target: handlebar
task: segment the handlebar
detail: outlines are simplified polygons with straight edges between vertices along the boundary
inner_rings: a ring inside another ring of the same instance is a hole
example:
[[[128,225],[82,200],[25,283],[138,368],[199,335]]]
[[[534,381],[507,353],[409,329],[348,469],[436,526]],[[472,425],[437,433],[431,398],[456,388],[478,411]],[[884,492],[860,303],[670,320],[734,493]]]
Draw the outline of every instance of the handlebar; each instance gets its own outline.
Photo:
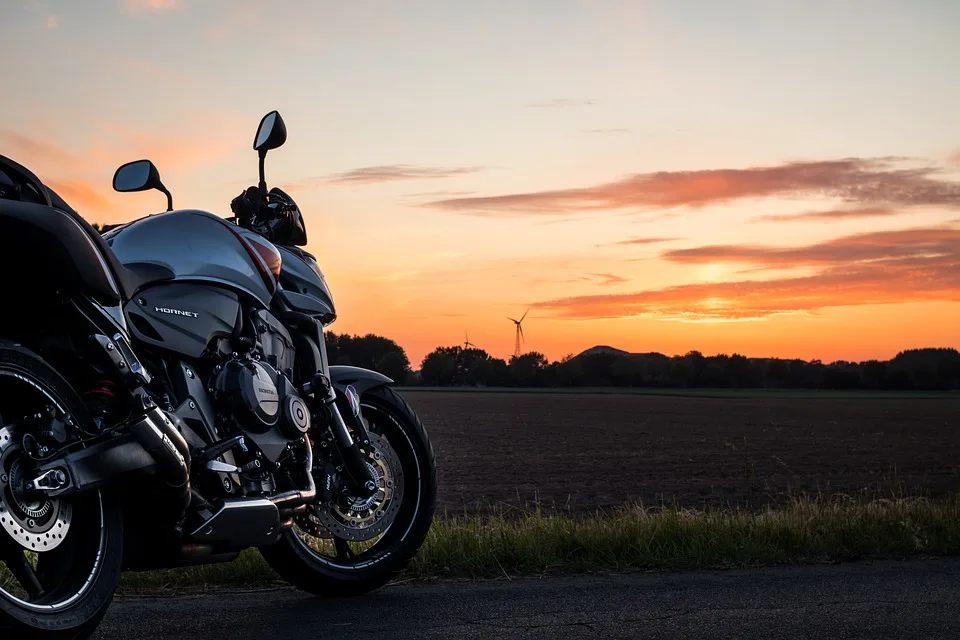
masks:
[[[298,244],[306,242],[306,236],[298,206],[284,191],[276,187],[265,193],[258,186],[250,186],[231,201],[231,209],[236,216],[238,225],[256,232],[273,242],[284,244]]]

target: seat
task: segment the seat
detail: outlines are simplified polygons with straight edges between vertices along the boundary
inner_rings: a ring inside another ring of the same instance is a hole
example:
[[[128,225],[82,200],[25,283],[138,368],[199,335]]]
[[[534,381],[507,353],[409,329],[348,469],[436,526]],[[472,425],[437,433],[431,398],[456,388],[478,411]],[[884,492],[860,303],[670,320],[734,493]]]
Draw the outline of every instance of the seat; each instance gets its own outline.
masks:
[[[100,233],[95,229],[52,189],[43,183],[30,170],[9,158],[0,155],[0,174],[12,185],[20,187],[20,191],[27,199],[5,200],[3,206],[8,217],[28,220],[56,238],[60,249],[64,250],[74,261],[72,267],[78,270],[79,279],[86,282],[104,302],[116,297],[104,275],[97,275],[105,266],[116,283],[120,298],[124,301],[130,300],[138,291],[149,284],[174,279],[175,275],[168,267],[154,263],[140,262],[121,264],[112,250]],[[101,259],[99,267],[95,257],[87,252],[83,245],[87,245],[84,235]],[[65,214],[81,229],[79,233],[75,227],[49,209]]]
[[[139,262],[124,264],[120,263],[110,247],[99,232],[95,229],[57,194],[51,189],[44,185],[50,195],[52,206],[67,213],[83,228],[103,257],[115,278],[123,301],[129,301],[141,288],[154,283],[174,279],[175,273],[167,267],[153,263]]]

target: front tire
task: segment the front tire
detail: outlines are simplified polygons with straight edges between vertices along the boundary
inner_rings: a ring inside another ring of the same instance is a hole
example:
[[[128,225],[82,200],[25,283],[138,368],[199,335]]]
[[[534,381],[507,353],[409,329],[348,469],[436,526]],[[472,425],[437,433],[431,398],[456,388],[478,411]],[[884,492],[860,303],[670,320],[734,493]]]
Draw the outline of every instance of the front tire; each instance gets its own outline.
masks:
[[[43,359],[26,348],[0,341],[0,493],[0,618],[0,638],[59,640],[83,640],[92,635],[111,603],[121,570],[123,551],[123,519],[119,504],[98,492],[84,493],[65,499],[26,505],[21,488],[23,474],[20,470],[28,463],[18,443],[30,429],[19,417],[37,410],[34,403],[69,416],[81,423],[87,420],[84,404],[72,387]],[[34,515],[49,509],[53,512],[70,514],[69,518],[53,522],[48,530],[43,531],[42,516]],[[25,519],[27,530],[31,525],[37,528],[37,534],[17,528]],[[50,541],[58,537],[55,549]]]
[[[388,440],[403,468],[403,496],[397,515],[382,536],[371,548],[358,552],[351,551],[346,540],[334,539],[337,551],[335,559],[324,555],[303,538],[298,526],[287,532],[273,546],[261,548],[261,552],[268,564],[285,580],[303,591],[328,597],[361,595],[379,588],[395,578],[409,565],[423,544],[433,520],[437,488],[435,454],[424,427],[416,413],[398,393],[389,387],[378,387],[364,394],[361,400],[363,414],[370,424],[370,431]]]

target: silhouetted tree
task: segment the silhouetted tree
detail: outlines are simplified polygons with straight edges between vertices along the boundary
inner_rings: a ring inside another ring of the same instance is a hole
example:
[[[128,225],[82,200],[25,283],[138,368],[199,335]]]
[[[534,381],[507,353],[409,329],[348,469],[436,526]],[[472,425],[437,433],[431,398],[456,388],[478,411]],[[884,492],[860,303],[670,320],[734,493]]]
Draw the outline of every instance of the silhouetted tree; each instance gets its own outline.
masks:
[[[705,356],[697,351],[671,357],[656,353],[631,354],[608,348],[595,348],[576,356],[569,355],[550,363],[542,353],[532,352],[511,359],[509,364],[478,349],[464,349],[460,347],[440,347],[424,359],[420,376],[424,384],[439,385],[599,387],[604,386],[700,387],[715,388],[894,389],[960,389],[960,354],[955,348],[905,350],[889,361],[870,360],[862,363],[837,361],[826,364],[819,360],[805,361],[797,359],[749,358],[741,354]]]
[[[422,383],[429,386],[450,386],[458,383],[458,362],[460,347],[439,347],[424,358],[421,365],[420,374]]]
[[[512,357],[509,363],[509,373],[515,385],[523,387],[530,386],[541,386],[543,379],[543,374],[547,367],[548,363],[546,358],[542,353],[536,352],[530,352],[521,355]]]
[[[367,334],[363,336],[352,336],[343,334],[325,333],[326,347],[330,364],[351,365],[371,369],[379,372],[402,384],[407,382],[410,372],[410,363],[404,350],[393,340],[373,334]]]

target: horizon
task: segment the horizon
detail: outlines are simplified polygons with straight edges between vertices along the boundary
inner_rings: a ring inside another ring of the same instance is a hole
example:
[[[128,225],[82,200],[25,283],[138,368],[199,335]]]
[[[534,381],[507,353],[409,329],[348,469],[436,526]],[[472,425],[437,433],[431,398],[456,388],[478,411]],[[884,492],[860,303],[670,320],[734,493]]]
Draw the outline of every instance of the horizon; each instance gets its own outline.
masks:
[[[913,351],[948,350],[960,352],[957,347],[928,345],[927,346],[898,349],[889,357],[873,358],[858,360],[812,358],[806,359],[775,356],[754,355],[738,352],[723,352],[707,353],[692,349],[682,352],[667,353],[656,351],[628,351],[606,344],[596,344],[579,351],[566,354],[556,358],[552,358],[544,354],[548,362],[558,362],[566,357],[579,357],[590,351],[597,349],[609,349],[629,356],[660,355],[670,358],[681,358],[692,352],[698,352],[703,358],[742,356],[750,360],[801,360],[809,363],[818,361],[825,365],[843,362],[854,364],[861,364],[871,361],[888,362],[893,360],[900,354]],[[334,330],[327,332],[342,336],[346,335],[355,339],[370,336],[391,340],[407,353],[403,345],[388,336],[376,334],[345,334]],[[437,350],[457,348],[467,350],[463,342],[459,344],[439,344],[426,353],[424,357]],[[512,360],[513,354],[503,357],[495,355],[476,345],[471,345],[470,349],[482,351],[492,358],[501,359],[508,363]],[[411,371],[417,372],[422,364],[423,358],[415,360],[407,355]],[[537,352],[536,350],[521,351],[521,356]]]
[[[110,180],[117,165],[146,156],[155,162],[178,208],[200,208],[228,217],[230,200],[257,180],[257,157],[250,147],[260,117],[277,108],[288,126],[287,143],[266,157],[266,182],[287,189],[304,212],[309,242],[338,304],[333,333],[390,335],[417,365],[437,344],[462,345],[465,337],[494,356],[509,359],[514,346],[514,318],[529,308],[522,351],[539,351],[552,361],[604,344],[630,352],[744,354],[749,357],[858,362],[891,359],[900,351],[937,345],[960,349],[960,85],[948,80],[960,65],[960,3],[926,0],[917,3],[738,0],[726,4],[572,0],[460,5],[431,1],[401,3],[372,0],[353,4],[208,0],[14,0],[0,26],[0,55],[18,62],[4,71],[8,90],[0,117],[0,152],[29,167],[92,223],[119,223],[164,209],[162,194],[114,194]]]

